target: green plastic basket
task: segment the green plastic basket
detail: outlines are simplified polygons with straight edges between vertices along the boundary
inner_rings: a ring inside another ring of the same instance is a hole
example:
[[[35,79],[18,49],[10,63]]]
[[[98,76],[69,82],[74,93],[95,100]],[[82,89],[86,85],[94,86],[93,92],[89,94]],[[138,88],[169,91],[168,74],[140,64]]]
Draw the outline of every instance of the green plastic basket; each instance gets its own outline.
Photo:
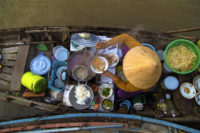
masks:
[[[179,40],[175,40],[170,43],[169,43],[164,52],[164,60],[167,66],[174,72],[178,74],[187,74],[192,72],[197,69],[198,66],[199,68],[200,60],[200,55],[199,48],[192,42],[188,40],[182,39],[177,39]],[[178,45],[182,45],[190,49],[195,53],[197,57],[194,63],[195,63],[194,67],[190,70],[183,72],[177,71],[171,67],[170,66],[167,61],[167,53],[170,48],[177,46],[180,46]]]

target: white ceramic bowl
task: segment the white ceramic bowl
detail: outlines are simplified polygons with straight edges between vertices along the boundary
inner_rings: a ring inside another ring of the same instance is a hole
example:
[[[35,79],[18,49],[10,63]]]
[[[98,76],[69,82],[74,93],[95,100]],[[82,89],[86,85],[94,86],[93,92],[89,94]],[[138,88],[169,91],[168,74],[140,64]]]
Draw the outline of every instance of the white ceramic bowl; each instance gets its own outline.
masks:
[[[188,99],[190,99],[194,98],[196,94],[196,90],[192,84],[190,83],[186,83],[188,82],[184,83],[180,86],[180,92],[182,96]]]
[[[200,92],[198,92],[195,97],[195,100],[198,105],[200,105]]]
[[[98,90],[100,95],[103,99],[108,99],[112,96],[113,92],[113,88],[110,84],[105,83],[101,84],[98,88],[100,89]],[[104,90],[106,88],[111,88],[110,91],[110,95],[106,97],[102,95],[103,88]]]
[[[55,57],[58,61],[64,61],[68,59],[69,53],[69,52],[65,47],[61,46],[57,46],[53,48],[53,53]]]
[[[112,64],[108,66],[110,67],[115,67],[119,62],[119,57],[117,53],[113,54],[113,53],[109,55],[114,55],[116,58],[117,60],[118,61]]]
[[[193,84],[196,90],[199,91],[200,91],[200,75],[197,75],[193,80]]]
[[[90,66],[92,71],[95,73],[101,74],[108,69],[108,62],[106,58],[102,56],[98,56],[99,58],[105,62],[105,67],[103,71],[101,71],[97,69],[94,67],[93,67],[92,63]]]

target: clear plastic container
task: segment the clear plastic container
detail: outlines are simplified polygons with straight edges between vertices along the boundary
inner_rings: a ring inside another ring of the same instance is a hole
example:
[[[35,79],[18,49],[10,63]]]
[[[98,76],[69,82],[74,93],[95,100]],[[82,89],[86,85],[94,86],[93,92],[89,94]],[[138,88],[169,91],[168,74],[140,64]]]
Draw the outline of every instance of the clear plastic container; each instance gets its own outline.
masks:
[[[166,94],[166,100],[167,110],[171,115],[172,117],[176,117],[176,112],[175,114],[176,111],[174,106],[171,100],[171,95],[170,94]]]
[[[167,114],[167,106],[164,99],[161,99],[157,105],[158,109],[162,111],[166,116]]]

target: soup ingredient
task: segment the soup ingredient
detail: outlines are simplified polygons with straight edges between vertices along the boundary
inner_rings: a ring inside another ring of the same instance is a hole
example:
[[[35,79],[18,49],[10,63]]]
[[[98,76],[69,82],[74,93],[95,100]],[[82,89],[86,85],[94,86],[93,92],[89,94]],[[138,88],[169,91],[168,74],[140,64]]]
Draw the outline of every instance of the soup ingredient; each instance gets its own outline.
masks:
[[[108,97],[110,94],[110,88],[104,88],[102,91],[102,95],[106,97]]]
[[[184,87],[184,92],[188,94],[190,93],[190,89],[188,87]]]
[[[82,105],[84,105],[86,100],[91,97],[90,91],[88,90],[87,89],[84,85],[80,85],[76,87],[75,90],[75,98],[77,99],[76,103]]]
[[[79,37],[87,39],[88,38],[90,38],[90,33],[79,33],[79,35],[78,33]]]
[[[88,73],[87,69],[83,66],[78,66],[80,67],[77,67],[74,73],[76,78],[79,80],[83,80],[87,78],[88,74]]]
[[[110,66],[118,61],[118,59],[115,54],[105,54],[104,57],[108,60],[109,66]]]
[[[97,56],[95,57],[94,57],[92,61],[92,65],[94,68],[99,70],[100,71],[104,71],[106,63],[105,64],[104,60]]]
[[[190,70],[194,67],[194,62],[196,59],[197,58],[193,51],[186,47],[182,45],[178,46],[175,47],[171,48],[170,48],[167,54],[167,59],[168,63],[171,67],[177,71],[184,72]]]
[[[102,104],[102,108],[105,110],[111,110],[113,106],[113,104],[111,100],[110,99],[107,99],[103,100]]]

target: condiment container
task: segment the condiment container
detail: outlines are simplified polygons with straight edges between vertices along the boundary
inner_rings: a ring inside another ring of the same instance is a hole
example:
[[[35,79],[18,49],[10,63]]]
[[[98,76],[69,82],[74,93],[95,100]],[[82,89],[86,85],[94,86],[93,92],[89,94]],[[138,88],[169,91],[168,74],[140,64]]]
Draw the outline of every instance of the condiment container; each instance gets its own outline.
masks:
[[[171,117],[176,117],[175,111],[176,113],[174,105],[171,100],[171,95],[170,94],[166,94],[165,98],[166,98],[167,111],[173,116]]]
[[[117,112],[118,113],[128,113],[129,110],[131,106],[131,102],[129,100],[125,100],[123,101],[119,104],[119,108]]]
[[[164,99],[160,99],[159,103],[157,103],[157,105],[158,109],[162,111],[166,116],[167,112],[167,106]]]
[[[200,75],[197,75],[193,80],[193,85],[197,91],[200,91]]]
[[[139,95],[134,96],[133,100],[132,98],[133,108],[136,110],[142,110],[144,106],[145,103],[146,105],[146,100],[144,95],[139,94]]]
[[[113,102],[109,99],[104,99],[101,104],[101,108],[105,111],[111,111],[113,108]]]
[[[182,96],[188,99],[190,99],[194,98],[196,94],[196,90],[192,84],[190,83],[186,83],[188,82],[184,83],[180,86],[180,92]]]
[[[168,90],[174,90],[178,88],[179,84],[179,83],[178,79],[174,76],[167,76],[161,83],[162,88]]]
[[[107,83],[104,83],[99,86],[98,87],[98,91],[100,95],[103,99],[109,99],[113,94],[113,86],[112,85]],[[105,88],[110,88],[109,93],[109,95],[108,96],[104,96],[103,93],[104,89],[107,89]]]

